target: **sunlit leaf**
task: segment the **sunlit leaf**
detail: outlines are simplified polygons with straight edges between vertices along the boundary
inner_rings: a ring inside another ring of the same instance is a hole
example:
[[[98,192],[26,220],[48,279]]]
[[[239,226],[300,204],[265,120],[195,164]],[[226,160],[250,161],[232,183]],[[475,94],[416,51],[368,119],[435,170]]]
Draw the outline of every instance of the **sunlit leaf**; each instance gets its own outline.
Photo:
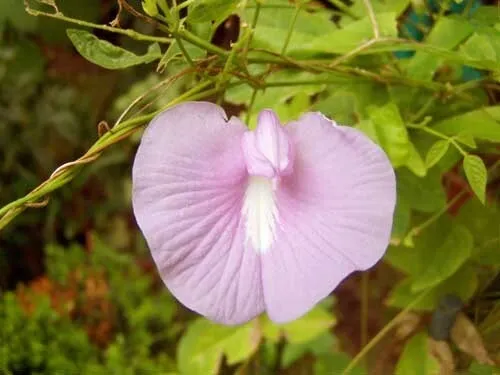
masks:
[[[469,147],[474,149],[477,148],[477,145],[472,135],[463,133],[459,133],[453,138],[457,141]]]
[[[472,189],[480,201],[484,204],[485,202],[485,198],[487,178],[487,170],[485,165],[481,158],[475,155],[469,155],[471,154],[465,156],[463,165],[466,177]]]
[[[392,103],[389,103],[382,107],[375,107],[370,110],[370,120],[374,123],[377,135],[381,145],[388,155],[394,167],[397,167],[405,164],[410,156],[410,142],[407,130],[396,105]]]
[[[397,364],[395,372],[396,375],[435,375],[439,373],[439,363],[430,353],[428,340],[428,336],[424,333],[419,333],[411,338],[407,343]]]
[[[335,352],[320,356],[316,359],[314,366],[314,375],[326,375],[341,374],[344,369],[348,366],[351,360],[345,353],[338,352]],[[367,371],[358,364],[354,369],[348,373],[351,375],[367,375]]]
[[[287,343],[283,351],[282,363],[284,368],[286,368],[293,364],[295,361],[302,357],[307,353],[315,354],[315,356],[319,356],[331,353],[334,347],[335,339],[333,335],[328,332],[326,332],[312,340],[302,343]]]
[[[233,327],[224,326],[212,323],[206,319],[200,318],[194,322],[188,327],[187,331],[181,339],[178,348],[178,365],[181,373],[187,375],[198,375],[216,374],[224,354],[229,365],[235,364],[249,357],[254,353],[258,346],[260,338],[258,327],[255,321],[250,322],[244,325]]]
[[[472,31],[472,27],[466,22],[460,19],[445,17],[440,17],[426,38],[426,44],[448,49],[452,49],[467,37]],[[407,74],[413,78],[430,80],[441,63],[441,59],[437,56],[424,51],[418,51],[407,66]]]
[[[473,138],[492,142],[500,142],[500,106],[491,106],[482,108],[449,118],[443,120],[433,124],[432,128],[451,136],[458,134],[462,134],[472,136]]]
[[[335,319],[333,315],[319,306],[316,306],[315,308],[302,317],[296,320],[281,326],[285,337],[290,343],[301,343],[309,341],[328,331],[335,323]]]
[[[313,39],[308,43],[303,43],[302,48],[307,51],[322,53],[330,53],[341,54],[346,53],[354,49],[373,37],[373,27],[369,16],[362,19],[351,23],[340,29],[336,30],[317,37]],[[380,36],[393,37],[397,36],[396,13],[378,13],[376,17],[379,29]]]
[[[379,14],[382,13],[393,12],[399,15],[406,10],[411,1],[412,0],[394,0],[390,1],[382,0],[370,0],[371,4],[375,13]],[[366,7],[363,1],[353,1],[350,10],[355,14],[361,16],[367,16],[368,14]],[[348,18],[347,16],[343,18]]]
[[[296,7],[286,0],[278,0],[269,5],[263,4],[259,13],[258,22],[256,26],[252,40],[252,46],[259,48],[266,48],[274,52],[280,52],[282,49],[290,29],[290,24],[294,17],[296,11]],[[331,20],[331,13],[317,8],[316,12],[310,12],[303,10],[299,12],[290,38],[288,52],[291,53],[295,50],[295,53],[308,50],[307,45],[316,38],[319,38],[336,30],[335,24]],[[247,7],[241,12],[242,20],[248,24],[252,24],[255,12],[255,7]]]
[[[427,168],[430,168],[436,164],[446,153],[449,147],[449,141],[445,140],[439,140],[430,148],[426,156],[426,158],[425,163]]]
[[[499,57],[497,55],[496,51],[487,35],[474,33],[461,48],[461,52],[468,58],[475,60],[484,60],[497,61]]]
[[[153,17],[157,16],[159,12],[158,13],[157,1],[155,0],[143,0],[142,3],[142,7],[145,13],[150,16]]]
[[[422,158],[420,154],[413,143],[410,142],[409,149],[409,156],[405,164],[408,169],[413,172],[416,176],[420,177],[424,177],[427,172],[427,167]]]
[[[186,59],[182,52],[177,41],[178,40],[173,40],[160,60],[158,64],[157,71],[162,71],[167,68],[170,63],[171,62],[176,59]],[[184,47],[187,53],[192,60],[196,60],[197,59],[205,56],[206,52],[202,49],[190,43],[185,43]]]
[[[101,40],[92,34],[84,30],[68,29],[67,34],[73,44],[79,53],[88,60],[95,64],[108,69],[123,69],[131,66],[148,63],[161,58],[161,51],[159,45],[155,43],[150,45],[146,54],[142,55],[137,55],[120,47],[114,45],[106,41]]]
[[[241,0],[201,0],[195,2],[189,7],[188,14],[188,21],[192,23],[197,23],[209,21],[215,21],[215,27],[219,24],[231,14],[235,12]]]

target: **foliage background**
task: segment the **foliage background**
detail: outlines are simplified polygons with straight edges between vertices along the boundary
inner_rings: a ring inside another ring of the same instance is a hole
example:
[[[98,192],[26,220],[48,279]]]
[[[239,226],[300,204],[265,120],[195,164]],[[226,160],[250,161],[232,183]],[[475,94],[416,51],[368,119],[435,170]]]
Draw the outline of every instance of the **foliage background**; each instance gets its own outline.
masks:
[[[63,0],[0,1],[0,205],[0,364],[0,374],[242,374],[497,374],[500,361],[500,213],[498,207],[500,179],[500,9],[497,1],[323,0],[187,0],[183,1]],[[162,286],[130,211],[130,167],[143,125],[162,109],[187,99],[215,101],[253,126],[259,109],[273,107],[285,122],[308,110],[318,110],[342,124],[358,127],[386,150],[398,175],[398,200],[391,245],[383,261],[367,273],[351,275],[334,293],[303,318],[280,327],[262,317],[243,326],[230,328],[212,324],[181,307]]]

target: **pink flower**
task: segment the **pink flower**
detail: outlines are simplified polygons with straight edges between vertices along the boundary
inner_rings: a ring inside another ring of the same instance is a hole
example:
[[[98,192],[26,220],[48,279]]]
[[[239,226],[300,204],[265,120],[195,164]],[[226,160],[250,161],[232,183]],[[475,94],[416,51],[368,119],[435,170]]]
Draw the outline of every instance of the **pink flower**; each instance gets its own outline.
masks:
[[[228,120],[222,108],[208,102],[189,102],[174,107],[157,116],[146,129],[133,166],[133,206],[137,221],[147,241],[163,281],[178,300],[189,308],[219,323],[240,325],[265,311],[275,322],[286,322],[300,317],[331,292],[350,272],[371,268],[383,255],[389,242],[396,196],[394,172],[387,157],[381,149],[358,130],[336,124],[319,113],[306,113],[298,120],[282,126],[272,110],[265,110],[260,113],[256,131],[249,131],[241,121],[234,117]]]

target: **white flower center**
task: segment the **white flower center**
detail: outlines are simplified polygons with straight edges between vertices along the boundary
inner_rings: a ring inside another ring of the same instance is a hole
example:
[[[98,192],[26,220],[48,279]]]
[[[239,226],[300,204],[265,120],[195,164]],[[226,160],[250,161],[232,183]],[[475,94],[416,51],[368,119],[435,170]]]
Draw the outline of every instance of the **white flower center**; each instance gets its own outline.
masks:
[[[264,253],[270,248],[274,241],[276,224],[278,219],[278,213],[275,200],[275,192],[272,179],[259,176],[249,176],[249,182],[246,189],[242,211],[243,217],[245,221],[246,235],[246,241],[249,241],[255,250],[260,253]]]

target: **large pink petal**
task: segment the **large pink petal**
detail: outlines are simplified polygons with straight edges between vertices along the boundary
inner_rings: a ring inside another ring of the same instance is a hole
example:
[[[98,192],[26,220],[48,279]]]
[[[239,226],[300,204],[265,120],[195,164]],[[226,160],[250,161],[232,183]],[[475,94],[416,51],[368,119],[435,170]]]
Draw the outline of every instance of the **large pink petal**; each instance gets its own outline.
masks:
[[[241,211],[248,176],[241,148],[241,139],[246,129],[240,121],[234,118],[228,122],[222,109],[214,104],[195,102],[176,106],[157,117],[146,129],[133,166],[133,208],[139,225],[147,241],[162,278],[175,297],[191,309],[216,321],[228,324],[242,323],[261,313],[264,309],[260,262],[258,253],[244,247],[245,240],[244,225],[241,219]]]
[[[271,319],[282,322],[297,318],[306,312],[327,295],[349,274],[355,270],[364,270],[374,265],[383,255],[389,242],[395,201],[395,177],[391,165],[383,151],[364,135],[355,129],[336,125],[318,113],[309,113],[286,126],[295,148],[294,174],[283,178],[277,192],[277,204],[279,215],[275,241],[272,248],[261,255],[263,285],[266,309]]]

